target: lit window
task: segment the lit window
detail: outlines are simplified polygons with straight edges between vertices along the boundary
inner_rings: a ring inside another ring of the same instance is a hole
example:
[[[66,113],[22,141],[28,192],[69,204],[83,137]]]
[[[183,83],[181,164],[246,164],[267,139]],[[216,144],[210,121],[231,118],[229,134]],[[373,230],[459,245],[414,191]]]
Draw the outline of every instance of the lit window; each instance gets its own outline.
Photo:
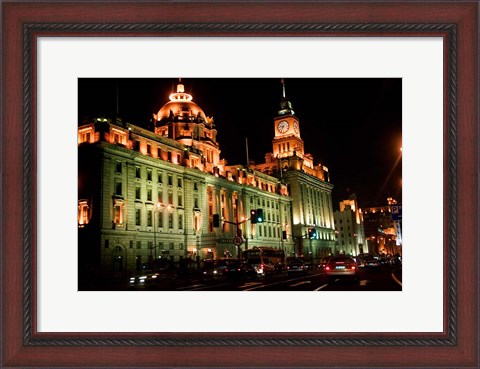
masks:
[[[93,128],[91,127],[90,127],[80,130],[79,131],[78,138],[78,142],[79,144],[84,143],[88,143],[92,142],[93,132]]]
[[[86,200],[80,200],[78,204],[78,223],[80,227],[82,227],[87,224],[88,224],[89,220],[89,208],[88,201]]]
[[[124,201],[122,200],[115,200],[114,205],[114,220],[113,220],[115,224],[123,224],[124,220],[124,215],[123,217],[124,209]]]

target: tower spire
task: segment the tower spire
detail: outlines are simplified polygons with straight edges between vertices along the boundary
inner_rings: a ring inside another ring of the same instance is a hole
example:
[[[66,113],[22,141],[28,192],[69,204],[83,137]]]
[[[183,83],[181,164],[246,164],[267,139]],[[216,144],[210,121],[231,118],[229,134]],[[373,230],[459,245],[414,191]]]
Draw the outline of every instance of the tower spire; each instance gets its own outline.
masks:
[[[289,114],[294,115],[294,113],[291,102],[286,98],[285,86],[285,82],[283,78],[281,79],[282,89],[282,98],[280,102],[280,110],[278,111],[278,115],[282,115]]]

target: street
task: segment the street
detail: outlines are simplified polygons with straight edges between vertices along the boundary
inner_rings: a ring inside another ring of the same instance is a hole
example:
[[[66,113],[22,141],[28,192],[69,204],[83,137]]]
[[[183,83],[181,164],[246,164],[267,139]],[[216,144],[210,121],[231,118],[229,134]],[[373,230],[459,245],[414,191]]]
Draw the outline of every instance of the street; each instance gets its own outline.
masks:
[[[347,279],[333,278],[330,282],[324,271],[311,271],[305,275],[288,275],[285,271],[264,277],[244,279],[229,279],[222,277],[217,279],[209,278],[181,279],[171,280],[167,283],[155,284],[135,287],[131,286],[130,290],[158,290],[181,291],[401,291],[401,269],[387,266],[384,266],[373,269],[360,269],[356,279]]]

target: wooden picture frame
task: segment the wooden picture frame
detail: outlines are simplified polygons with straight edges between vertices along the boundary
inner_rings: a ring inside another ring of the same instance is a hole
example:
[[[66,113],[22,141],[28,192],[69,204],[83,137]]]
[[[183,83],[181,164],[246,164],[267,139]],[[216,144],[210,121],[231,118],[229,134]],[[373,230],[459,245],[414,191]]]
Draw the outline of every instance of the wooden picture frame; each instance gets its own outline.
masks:
[[[250,2],[246,3],[198,2],[173,3],[161,2],[67,2],[13,2],[2,2],[2,203],[2,283],[1,288],[2,366],[7,367],[358,367],[478,367],[478,123],[478,1],[381,3],[368,2]],[[443,37],[445,41],[444,60],[444,241],[444,330],[440,333],[221,333],[40,333],[36,331],[36,239],[37,235],[36,156],[36,37],[45,36],[222,36],[372,36]]]

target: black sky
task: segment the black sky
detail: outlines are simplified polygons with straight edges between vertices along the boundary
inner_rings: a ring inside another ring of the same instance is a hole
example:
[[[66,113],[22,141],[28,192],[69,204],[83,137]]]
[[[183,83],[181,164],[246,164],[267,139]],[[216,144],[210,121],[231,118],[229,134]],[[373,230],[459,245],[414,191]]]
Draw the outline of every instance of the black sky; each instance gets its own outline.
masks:
[[[321,163],[329,168],[331,181],[335,187],[333,191],[334,210],[338,208],[338,201],[348,197],[348,193],[355,193],[361,207],[384,205],[388,196],[393,196],[401,203],[401,157],[399,163],[402,129],[402,79],[373,78],[339,79],[335,78],[319,79],[285,78],[286,95],[293,104],[293,108],[300,121],[301,136],[305,143],[305,151],[314,155],[314,164]],[[187,93],[193,94],[193,100],[202,108],[206,115],[214,117],[223,158],[230,164],[246,164],[245,138],[248,137],[249,157],[259,163],[264,162],[264,153],[272,151],[272,140],[274,136],[273,118],[277,113],[282,95],[282,86],[279,78],[182,78]],[[79,83],[79,124],[98,115],[116,116],[117,107],[120,117],[133,124],[145,127],[152,117],[168,100],[169,94],[175,89],[178,79],[116,79],[80,78]]]

